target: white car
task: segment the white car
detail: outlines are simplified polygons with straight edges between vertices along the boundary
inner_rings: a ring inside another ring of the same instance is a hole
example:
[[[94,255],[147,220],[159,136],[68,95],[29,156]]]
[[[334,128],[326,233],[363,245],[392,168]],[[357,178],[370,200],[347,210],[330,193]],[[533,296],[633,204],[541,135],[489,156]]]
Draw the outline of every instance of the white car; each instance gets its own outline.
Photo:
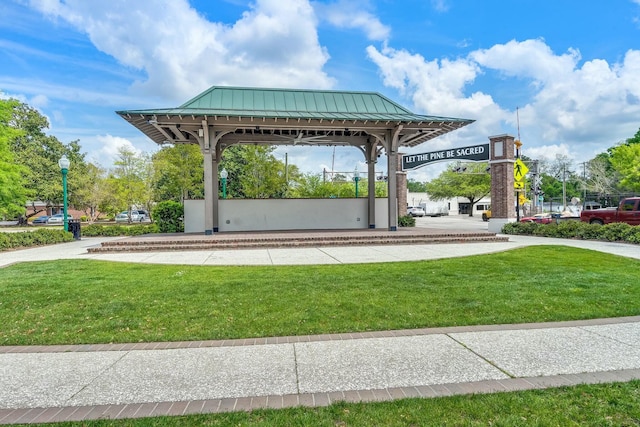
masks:
[[[55,214],[48,218],[47,223],[48,224],[63,224],[64,222],[64,214]],[[73,219],[72,215],[67,214],[67,220],[69,220]]]
[[[131,210],[131,222],[142,222],[149,221],[149,217],[146,211],[142,210]],[[115,221],[118,223],[129,222],[129,211],[123,211],[116,216]]]
[[[426,215],[425,210],[421,207],[409,207],[407,210],[407,214],[412,216],[415,217],[423,217]]]

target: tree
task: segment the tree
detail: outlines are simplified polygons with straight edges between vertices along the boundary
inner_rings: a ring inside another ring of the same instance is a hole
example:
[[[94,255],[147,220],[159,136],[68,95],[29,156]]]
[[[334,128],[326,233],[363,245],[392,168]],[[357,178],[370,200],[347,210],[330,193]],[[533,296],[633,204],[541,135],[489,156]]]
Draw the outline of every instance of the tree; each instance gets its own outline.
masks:
[[[471,205],[469,216],[473,216],[473,206],[484,197],[490,193],[491,185],[491,180],[490,175],[486,173],[487,163],[467,163],[465,172],[459,173],[454,171],[455,166],[450,166],[449,169],[440,174],[437,178],[425,184],[427,192],[433,200],[440,200],[449,199],[455,197],[464,197],[468,199]]]
[[[618,146],[611,151],[611,163],[613,167],[621,176],[620,184],[635,192],[640,192],[640,143],[632,143]]]
[[[545,198],[561,198],[563,206],[569,200],[575,197],[582,198],[581,189],[581,182],[578,176],[571,170],[572,162],[566,155],[557,155],[555,160],[551,163],[541,162],[541,167],[542,189],[545,194]]]
[[[419,192],[426,192],[426,183],[422,183],[414,180],[413,179],[409,179],[407,183],[407,187],[410,192],[418,193]]]
[[[203,156],[198,145],[186,144],[181,144],[171,147],[163,148],[152,156],[153,170],[153,186],[154,200],[159,201],[172,200],[182,203],[187,199],[200,199],[204,197],[204,184],[203,180],[204,174]]]
[[[286,198],[289,191],[289,183],[297,181],[300,177],[300,173],[296,165],[287,165],[273,156],[274,147],[262,146],[239,145],[230,147],[224,150],[223,159],[220,165],[220,169],[226,169],[228,173],[227,190],[228,197],[245,198]]]
[[[10,148],[10,141],[20,136],[21,132],[9,125],[12,117],[12,111],[18,103],[14,100],[0,100],[0,218],[13,218],[23,215],[25,211],[25,204],[27,196],[24,185],[24,177],[27,171],[15,162],[13,154]]]
[[[150,158],[144,154],[138,154],[132,150],[126,147],[120,147],[118,151],[118,158],[114,163],[115,167],[113,171],[107,179],[108,185],[114,197],[112,208],[120,209],[125,206],[129,212],[133,208],[143,206],[149,210],[152,198],[149,184],[151,180]],[[113,215],[116,211],[110,210]]]
[[[47,135],[43,131],[49,127],[48,120],[36,110],[26,104],[15,102],[12,106],[12,116],[8,125],[20,131],[18,135],[11,139],[11,149],[14,154],[16,163],[24,166],[25,190],[32,201],[38,200],[46,203],[47,208],[62,204],[62,183],[58,161],[63,155],[67,156],[71,163],[68,178],[68,185],[70,201],[72,204],[77,187],[78,177],[84,174],[86,166],[84,155],[80,151],[80,146],[77,140],[66,145],[59,141],[56,137]]]
[[[634,137],[628,139],[624,142],[628,145],[636,144],[640,144],[640,127],[634,136]]]
[[[338,193],[337,188],[339,184],[323,180],[321,174],[305,174],[300,177],[295,186],[291,191],[292,197],[299,198],[327,198],[338,197]]]
[[[73,193],[73,206],[77,209],[82,210],[91,222],[96,220],[102,204],[109,199],[109,191],[107,187],[106,174],[106,169],[92,163],[87,163],[84,174],[76,174],[74,182],[77,188]]]
[[[611,164],[609,153],[602,153],[584,164],[584,176],[580,179],[583,189],[592,193],[597,193],[599,197],[610,194],[615,190],[616,182],[619,181]]]

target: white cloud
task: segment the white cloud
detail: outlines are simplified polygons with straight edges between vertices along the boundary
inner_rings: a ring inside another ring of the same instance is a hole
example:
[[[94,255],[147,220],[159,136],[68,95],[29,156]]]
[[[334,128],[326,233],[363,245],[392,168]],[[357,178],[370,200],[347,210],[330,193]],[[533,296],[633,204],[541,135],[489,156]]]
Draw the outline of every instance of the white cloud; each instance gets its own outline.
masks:
[[[306,0],[290,0],[284,8],[279,0],[259,0],[232,26],[207,21],[183,0],[159,0],[151,8],[146,2],[132,2],[125,0],[114,0],[107,2],[88,2],[81,0],[32,0],[31,5],[52,18],[65,20],[87,35],[98,49],[116,59],[125,66],[146,71],[147,79],[133,84],[134,92],[144,95],[157,95],[175,102],[182,102],[208,87],[221,84],[255,86],[329,88],[335,83],[322,69],[329,57],[325,49],[318,43],[317,22],[313,9]]]
[[[446,12],[448,11],[450,7],[449,2],[448,0],[431,0],[432,7],[437,11],[440,12]]]
[[[370,58],[378,67],[386,85],[411,98],[415,106],[423,113],[477,119],[476,123],[454,133],[448,143],[475,142],[486,141],[487,136],[508,132],[514,133],[517,124],[515,111],[505,109],[489,94],[473,89],[479,75],[495,70],[504,84],[524,86],[534,94],[518,112],[526,149],[537,155],[550,154],[564,154],[579,160],[586,160],[636,132],[640,115],[640,51],[630,49],[620,63],[611,64],[599,58],[581,62],[581,54],[573,48],[562,54],[555,54],[543,40],[527,40],[521,42],[513,41],[469,53],[465,58],[428,60],[420,55],[384,46],[381,50],[371,46],[367,50]]]
[[[125,148],[137,154],[142,154],[141,150],[137,148],[127,139],[106,134],[107,135],[100,135],[95,138],[101,147],[97,151],[99,158],[97,159],[91,159],[103,165],[111,165],[118,158],[118,152],[121,148]]]
[[[447,59],[429,61],[419,54],[412,54],[404,50],[397,50],[384,46],[381,51],[370,45],[367,50],[370,59],[377,64],[380,69],[385,85],[398,89],[403,96],[410,97],[418,113],[430,115],[459,117],[478,120],[473,126],[472,133],[496,134],[495,129],[509,115],[489,95],[478,91],[466,95],[465,90],[482,71],[478,64],[468,59],[451,60]],[[468,127],[456,132],[455,139],[466,139],[465,135],[472,137]],[[433,142],[437,144],[451,144],[451,137],[444,136]]]
[[[390,28],[382,23],[377,17],[367,10],[368,4],[359,1],[345,0],[341,0],[332,4],[314,3],[314,8],[319,16],[331,24],[339,28],[360,29],[364,32],[369,40],[375,40],[380,41],[387,40],[391,32]]]
[[[35,96],[29,100],[28,104],[32,106],[32,107],[39,108],[45,107],[48,105],[49,101],[46,95],[37,95]]]

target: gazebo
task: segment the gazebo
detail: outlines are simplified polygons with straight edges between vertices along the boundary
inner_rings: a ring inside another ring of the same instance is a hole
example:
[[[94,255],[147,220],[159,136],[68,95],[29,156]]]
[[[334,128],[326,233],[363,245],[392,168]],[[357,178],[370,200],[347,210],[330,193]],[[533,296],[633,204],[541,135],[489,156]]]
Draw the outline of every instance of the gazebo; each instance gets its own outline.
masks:
[[[235,144],[334,146],[351,146],[361,151],[368,166],[368,177],[375,177],[375,165],[383,150],[386,154],[388,179],[387,228],[392,231],[397,230],[398,200],[399,151],[404,147],[414,147],[424,142],[472,123],[472,120],[415,114],[380,94],[371,92],[359,92],[228,87],[214,86],[176,108],[117,111],[119,115],[158,144],[198,144],[204,156],[204,232],[209,235],[219,231],[218,165],[225,148]],[[381,228],[375,222],[375,179],[368,179],[367,228]]]

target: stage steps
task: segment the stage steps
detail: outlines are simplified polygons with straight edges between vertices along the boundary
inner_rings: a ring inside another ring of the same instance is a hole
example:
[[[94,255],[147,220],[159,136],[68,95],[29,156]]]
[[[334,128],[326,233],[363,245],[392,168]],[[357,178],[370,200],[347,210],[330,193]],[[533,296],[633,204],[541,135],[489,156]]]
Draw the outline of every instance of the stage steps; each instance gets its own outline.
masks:
[[[397,245],[428,244],[493,242],[506,242],[509,238],[491,233],[484,232],[418,233],[396,232],[336,232],[299,233],[280,233],[220,234],[211,236],[199,235],[164,235],[140,236],[105,242],[100,246],[87,249],[90,253],[125,252],[189,251],[243,249],[286,248],[340,246]]]

